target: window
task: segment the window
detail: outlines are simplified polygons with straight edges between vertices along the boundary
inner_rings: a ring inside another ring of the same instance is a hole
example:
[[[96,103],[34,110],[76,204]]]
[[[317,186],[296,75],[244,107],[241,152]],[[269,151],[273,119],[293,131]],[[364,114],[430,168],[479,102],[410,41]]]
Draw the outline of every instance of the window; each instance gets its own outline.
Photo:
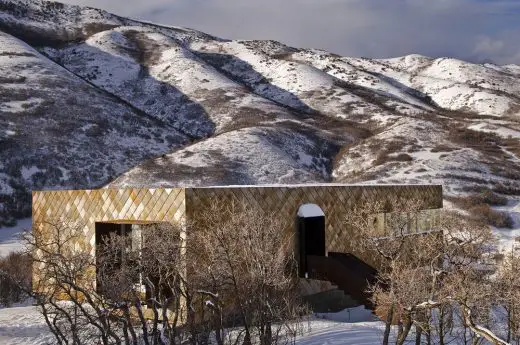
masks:
[[[439,209],[434,209],[432,210],[422,210],[418,212],[398,212],[382,213],[375,215],[373,222],[377,235],[382,237],[387,236],[397,236],[424,232],[435,231],[439,223],[440,217]]]

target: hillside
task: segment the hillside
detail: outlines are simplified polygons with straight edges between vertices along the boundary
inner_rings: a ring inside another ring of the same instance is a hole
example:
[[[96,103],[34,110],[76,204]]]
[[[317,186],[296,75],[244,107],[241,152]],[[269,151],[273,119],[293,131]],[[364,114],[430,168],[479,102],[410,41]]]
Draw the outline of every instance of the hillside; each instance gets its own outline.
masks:
[[[46,188],[82,188],[103,186],[152,186],[326,182],[367,183],[443,183],[448,195],[460,195],[486,187],[511,200],[520,198],[520,66],[479,65],[448,58],[432,58],[416,55],[390,59],[348,58],[318,50],[293,48],[274,41],[230,41],[189,29],[149,24],[123,18],[99,10],[36,0],[0,0],[0,223],[28,215],[30,208],[29,190]]]

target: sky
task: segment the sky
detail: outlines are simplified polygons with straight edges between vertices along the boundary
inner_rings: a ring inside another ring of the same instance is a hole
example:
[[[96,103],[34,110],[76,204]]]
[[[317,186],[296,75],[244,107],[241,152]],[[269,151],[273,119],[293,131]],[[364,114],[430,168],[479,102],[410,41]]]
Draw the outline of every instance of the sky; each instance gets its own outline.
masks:
[[[520,63],[520,0],[60,0],[65,2],[105,9],[113,13],[134,18],[163,24],[193,28],[222,38],[235,39],[273,39],[295,47],[324,49],[337,54],[348,56],[382,58],[401,56],[414,53],[435,57],[454,57],[475,62],[491,61],[498,64]]]

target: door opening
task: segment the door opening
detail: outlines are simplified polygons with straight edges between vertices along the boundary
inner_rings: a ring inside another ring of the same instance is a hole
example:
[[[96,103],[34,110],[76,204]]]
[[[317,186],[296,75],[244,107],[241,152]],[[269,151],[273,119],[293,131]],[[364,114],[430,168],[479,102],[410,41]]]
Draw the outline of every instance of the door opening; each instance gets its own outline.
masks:
[[[115,275],[125,261],[128,263],[127,253],[140,247],[141,238],[140,240],[140,226],[135,224],[123,223],[113,223],[95,222],[95,229],[96,257],[99,261],[99,253],[103,252],[103,248],[112,234],[125,238],[124,246],[122,242],[120,246],[113,249],[118,251],[116,256],[110,258],[109,266],[105,267],[104,275],[105,277],[110,276],[111,270]],[[96,267],[96,288],[98,293],[102,294],[104,293],[103,280],[98,269]],[[139,281],[136,281],[136,286],[142,286],[141,277],[139,277]]]
[[[299,207],[297,216],[298,216],[299,253],[299,273],[300,277],[308,277],[308,269],[307,256],[325,256],[326,252],[325,245],[325,214],[319,206],[315,204],[305,204]]]

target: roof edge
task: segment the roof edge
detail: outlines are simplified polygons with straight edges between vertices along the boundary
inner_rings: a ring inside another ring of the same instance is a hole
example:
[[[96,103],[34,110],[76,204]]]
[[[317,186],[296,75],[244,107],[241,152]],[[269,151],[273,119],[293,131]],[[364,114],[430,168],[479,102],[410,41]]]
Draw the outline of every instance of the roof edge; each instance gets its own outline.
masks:
[[[147,190],[156,189],[215,189],[238,188],[295,188],[318,187],[405,187],[409,186],[418,187],[442,187],[442,184],[407,184],[403,183],[397,184],[381,184],[377,183],[373,184],[368,183],[356,184],[328,183],[312,183],[308,184],[275,184],[253,185],[223,185],[201,186],[168,186],[148,187],[144,186],[112,188],[108,187],[107,188],[89,189],[57,189],[33,190],[32,193],[47,192],[83,191],[112,190],[139,189],[149,189]]]

